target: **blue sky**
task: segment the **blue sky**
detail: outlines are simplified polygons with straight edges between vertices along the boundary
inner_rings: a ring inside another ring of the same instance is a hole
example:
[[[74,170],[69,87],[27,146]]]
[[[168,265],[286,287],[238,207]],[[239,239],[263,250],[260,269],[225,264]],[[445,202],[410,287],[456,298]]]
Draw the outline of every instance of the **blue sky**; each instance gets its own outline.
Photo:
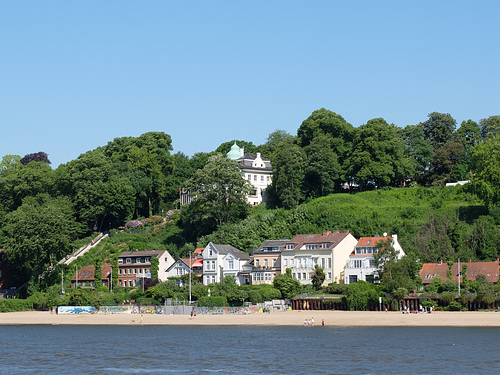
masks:
[[[500,113],[500,28],[497,21],[500,8],[499,1],[214,1],[50,1],[0,1],[0,156],[46,151],[54,167],[77,158],[80,154],[123,136],[136,136],[149,131],[162,131],[172,136],[174,152],[180,151],[190,156],[199,151],[210,152],[223,142],[236,138],[263,144],[270,132],[280,128],[294,135],[302,122],[315,110],[324,107],[339,114],[356,127],[378,116],[401,127],[427,120],[427,113],[435,111],[449,113],[460,123],[470,118],[476,121]]]

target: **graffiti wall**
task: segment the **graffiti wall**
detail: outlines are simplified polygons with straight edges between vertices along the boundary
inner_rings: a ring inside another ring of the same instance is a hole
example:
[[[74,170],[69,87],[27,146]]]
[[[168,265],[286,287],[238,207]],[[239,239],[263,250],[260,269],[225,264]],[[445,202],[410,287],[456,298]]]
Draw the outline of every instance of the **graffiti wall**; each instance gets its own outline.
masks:
[[[58,314],[84,314],[97,313],[98,311],[95,307],[91,306],[58,306],[57,311]]]

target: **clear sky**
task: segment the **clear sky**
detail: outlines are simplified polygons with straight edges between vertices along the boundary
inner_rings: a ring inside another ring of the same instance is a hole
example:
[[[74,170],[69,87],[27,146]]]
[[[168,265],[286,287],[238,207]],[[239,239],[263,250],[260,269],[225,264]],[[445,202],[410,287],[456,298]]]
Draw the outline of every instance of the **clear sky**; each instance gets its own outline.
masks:
[[[162,131],[172,136],[174,150],[192,156],[195,152],[211,152],[223,142],[236,138],[262,145],[270,133],[280,128],[294,135],[302,122],[315,110],[323,107],[339,114],[356,127],[378,116],[401,127],[427,120],[427,114],[434,111],[449,113],[460,123],[470,118],[476,121],[500,113],[500,1],[272,1],[205,1],[48,0],[26,1],[0,0],[0,157],[7,154],[21,155],[41,151],[48,153],[54,167],[77,158],[80,154],[103,145],[117,137],[136,136],[149,131]]]

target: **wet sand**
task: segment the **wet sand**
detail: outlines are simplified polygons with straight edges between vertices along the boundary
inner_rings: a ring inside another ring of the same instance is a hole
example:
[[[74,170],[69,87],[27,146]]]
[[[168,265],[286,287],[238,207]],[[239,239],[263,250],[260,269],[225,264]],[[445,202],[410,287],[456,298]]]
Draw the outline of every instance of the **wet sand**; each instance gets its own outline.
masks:
[[[142,323],[140,314],[107,314],[57,315],[50,312],[31,312],[0,313],[0,324],[33,325],[169,325],[240,325],[281,326],[304,326],[304,320],[314,319],[315,326],[321,326],[323,318],[326,326],[440,326],[447,327],[451,326],[462,327],[500,327],[500,312],[436,312],[432,314],[404,314],[397,312],[359,312],[337,311],[292,311],[269,313],[256,313],[245,315],[200,315],[193,317],[186,315],[156,315],[144,314]]]

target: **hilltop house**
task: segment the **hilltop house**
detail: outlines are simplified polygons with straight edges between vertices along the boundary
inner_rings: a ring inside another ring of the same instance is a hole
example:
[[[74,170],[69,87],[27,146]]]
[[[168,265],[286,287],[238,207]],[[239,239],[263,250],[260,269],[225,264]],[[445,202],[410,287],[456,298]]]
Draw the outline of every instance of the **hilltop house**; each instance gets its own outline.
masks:
[[[377,272],[378,268],[374,256],[379,250],[377,246],[380,242],[391,240],[393,248],[396,250],[398,259],[406,255],[398,241],[396,233],[390,237],[386,235],[382,237],[377,236],[373,237],[361,237],[354,248],[347,261],[345,267],[345,272],[344,284],[356,283],[359,280],[371,283],[379,283]]]
[[[478,275],[484,275],[489,283],[498,283],[499,277],[499,260],[498,257],[495,261],[479,262],[472,262],[470,258],[467,262],[461,262],[460,265],[461,281],[466,280],[475,280]],[[436,276],[440,276],[443,280],[447,280],[450,271],[452,279],[458,282],[459,272],[459,266],[457,262],[453,263],[450,268],[447,263],[441,261],[437,263],[424,263],[420,271],[420,275],[424,286],[431,283]],[[466,269],[465,273],[462,271]]]
[[[244,149],[239,147],[235,142],[226,156],[228,158],[235,161],[240,164],[240,168],[244,178],[249,181],[253,188],[253,191],[247,198],[248,203],[255,205],[267,201],[267,197],[265,193],[266,188],[271,184],[272,174],[273,170],[269,159],[262,158],[260,153],[255,154],[244,153]]]
[[[101,264],[101,283],[96,285],[95,280],[95,265],[89,265],[85,266],[77,271],[71,280],[71,288],[80,287],[97,287],[106,286],[110,288],[112,281],[112,266],[109,264]]]
[[[260,247],[252,250],[253,261],[253,265],[251,273],[251,283],[256,285],[263,284],[272,284],[275,276],[281,273],[281,248],[290,240],[285,238],[280,240],[272,240],[264,241]]]
[[[131,287],[140,285],[145,278],[151,278],[151,258],[156,257],[158,260],[159,271],[158,269],[158,278],[161,282],[167,280],[167,270],[175,261],[167,250],[153,250],[151,251],[130,251],[122,252],[118,258],[119,274],[118,281],[119,285],[125,287]]]
[[[250,282],[250,264],[249,266],[250,255],[228,244],[213,244],[211,241],[203,250],[203,284],[206,285],[217,282],[221,282],[228,275],[234,276],[238,285],[249,284]]]
[[[325,272],[325,278],[324,285],[335,281],[341,283],[344,281],[344,265],[357,241],[349,232],[331,231],[326,231],[319,234],[303,234],[297,235],[288,242],[281,248],[281,272],[285,273],[286,269],[290,268],[292,272],[292,276],[303,284],[312,284],[311,275],[315,269],[314,265],[319,265]]]

